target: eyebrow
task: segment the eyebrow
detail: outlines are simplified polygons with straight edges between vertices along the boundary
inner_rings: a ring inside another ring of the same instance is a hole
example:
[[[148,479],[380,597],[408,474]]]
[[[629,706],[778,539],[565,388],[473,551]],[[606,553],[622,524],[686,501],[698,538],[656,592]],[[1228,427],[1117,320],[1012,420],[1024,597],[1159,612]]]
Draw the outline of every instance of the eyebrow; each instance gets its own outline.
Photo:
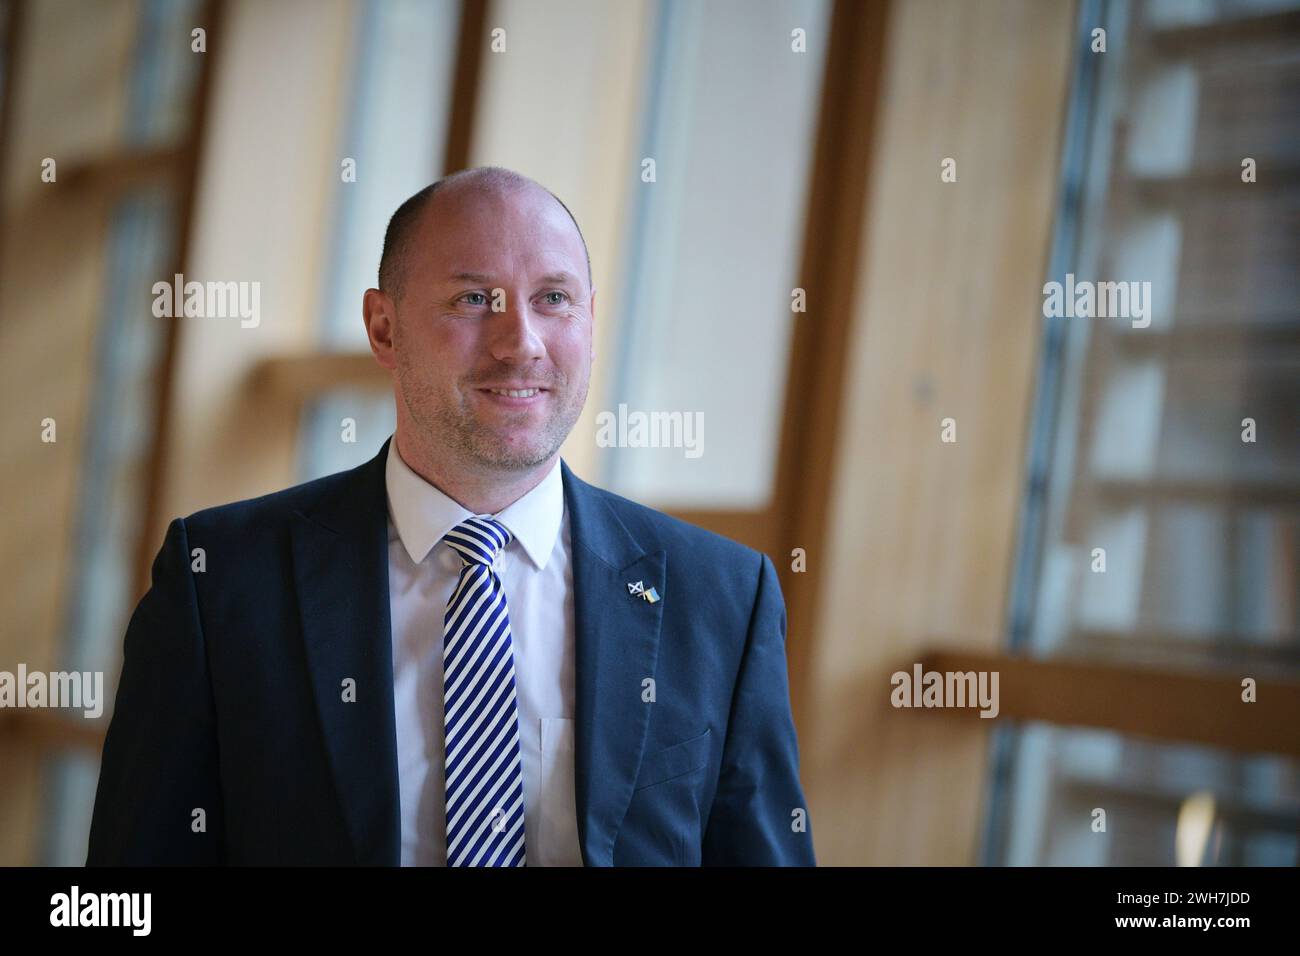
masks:
[[[576,277],[566,271],[557,271],[559,272],[550,273],[541,277],[542,282],[554,284],[577,283]]]

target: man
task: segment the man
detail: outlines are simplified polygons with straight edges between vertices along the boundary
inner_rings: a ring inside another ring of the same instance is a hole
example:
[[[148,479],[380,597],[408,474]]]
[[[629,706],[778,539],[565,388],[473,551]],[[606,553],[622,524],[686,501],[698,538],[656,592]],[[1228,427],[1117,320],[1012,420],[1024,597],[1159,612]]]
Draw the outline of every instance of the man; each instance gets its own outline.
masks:
[[[123,670],[105,746],[89,842],[88,864],[661,865],[814,865],[787,685],[784,606],[772,562],[757,552],[582,482],[558,455],[586,400],[592,359],[593,288],[585,243],[568,209],[541,186],[506,170],[485,167],[453,175],[416,194],[394,214],[385,239],[378,288],[365,292],[363,312],[372,352],[391,374],[397,414],[396,434],[367,465],[263,497],[173,520],[125,639]]]

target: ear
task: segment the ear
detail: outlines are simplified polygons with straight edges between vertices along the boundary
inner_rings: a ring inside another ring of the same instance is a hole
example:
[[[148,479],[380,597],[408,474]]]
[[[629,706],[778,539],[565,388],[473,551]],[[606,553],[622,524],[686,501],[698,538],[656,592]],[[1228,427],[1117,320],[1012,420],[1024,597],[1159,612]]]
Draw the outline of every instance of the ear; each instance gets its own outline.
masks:
[[[371,288],[366,290],[363,296],[363,316],[371,349],[378,363],[386,369],[393,370],[397,364],[395,349],[395,332],[397,313],[395,302],[389,295],[376,288]]]

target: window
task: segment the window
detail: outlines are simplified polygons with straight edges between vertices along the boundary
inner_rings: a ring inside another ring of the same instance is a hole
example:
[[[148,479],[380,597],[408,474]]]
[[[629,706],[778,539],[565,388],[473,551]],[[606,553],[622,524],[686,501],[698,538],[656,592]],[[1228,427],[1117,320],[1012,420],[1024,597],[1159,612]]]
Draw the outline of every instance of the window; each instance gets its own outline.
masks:
[[[657,507],[762,510],[773,497],[793,321],[792,294],[799,281],[808,186],[825,63],[830,4],[822,0],[777,4],[727,1],[706,3],[663,2],[660,6],[646,87],[646,123],[635,168],[626,177],[632,200],[621,303],[617,368],[608,393],[590,399],[620,421],[632,413],[681,413],[683,448],[601,449],[601,485]],[[655,182],[642,182],[644,160],[655,162]],[[804,31],[806,52],[793,50],[795,29]],[[688,421],[703,423],[700,435],[687,428]]]
[[[320,327],[320,344],[329,351],[368,350],[361,310],[363,290],[376,285],[380,251],[389,216],[403,200],[436,178],[442,161],[450,102],[460,4],[447,0],[430,4],[413,0],[370,0],[358,7],[351,110],[339,156],[356,161],[355,183],[338,178],[330,269],[324,270],[325,308]],[[339,389],[307,401],[301,425],[299,463],[301,480],[308,480],[359,465],[370,458],[396,425],[391,395],[366,389]],[[354,421],[356,442],[342,441],[345,418]]]
[[[1297,558],[1300,494],[1300,323],[1297,319],[1300,192],[1300,8],[1284,2],[1134,3],[1083,3],[1077,73],[1063,158],[1063,181],[1049,282],[1137,282],[1150,291],[1143,315],[1047,317],[1011,613],[1011,647],[1036,655],[1080,657],[1165,668],[1193,666],[1244,675],[1294,674],[1300,655]],[[1003,732],[997,742],[986,861],[1023,864],[1295,864],[1300,857],[1300,765],[1282,757],[1164,745],[1101,732],[1034,728]],[[1198,855],[1180,847],[1210,799],[1217,836]],[[1111,808],[1108,834],[1094,834],[1089,824],[1093,808]],[[1106,29],[1106,53],[1090,50],[1096,26]]]
[[[131,59],[113,62],[111,45],[83,61],[82,86],[64,92],[108,110],[118,94],[124,98],[122,119],[109,142],[83,152],[57,173],[82,210],[83,262],[100,264],[98,311],[89,324],[95,332],[85,377],[85,414],[80,428],[60,434],[81,435],[71,554],[62,623],[62,668],[113,674],[135,591],[137,533],[144,527],[149,464],[157,418],[158,381],[162,371],[167,326],[151,313],[152,283],[172,272],[184,197],[177,172],[186,142],[194,133],[191,121],[203,59],[190,53],[190,29],[201,20],[199,1],[141,3],[128,30],[116,34],[131,40]],[[47,765],[50,785],[41,861],[53,865],[82,864],[95,789],[98,753],[78,753],[53,757]],[[87,36],[113,33],[109,23],[93,19],[86,24]],[[95,124],[68,120],[64,129],[80,130]],[[77,76],[62,64],[61,78]],[[68,49],[86,50],[71,41]]]

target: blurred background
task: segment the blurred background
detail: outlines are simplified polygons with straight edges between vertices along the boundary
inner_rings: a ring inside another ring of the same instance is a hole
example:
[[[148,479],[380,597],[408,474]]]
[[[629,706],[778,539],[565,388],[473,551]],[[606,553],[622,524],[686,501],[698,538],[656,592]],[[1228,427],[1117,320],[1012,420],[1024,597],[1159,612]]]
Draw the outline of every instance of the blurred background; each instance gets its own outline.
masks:
[[[589,243],[599,294],[592,392],[563,455],[581,477],[749,543],[774,558],[788,605],[791,690],[817,855],[821,864],[1294,865],[1300,862],[1300,636],[1297,550],[1300,492],[1300,4],[1286,0],[618,0],[8,0],[0,3],[0,424],[5,455],[0,487],[0,669],[104,671],[108,705],[99,720],[54,710],[0,709],[0,864],[81,864],[125,628],[169,519],[350,467],[372,457],[395,426],[388,380],[367,352],[360,293],[374,282],[385,224],[398,203],[431,180],[465,166],[502,165],[541,181],[572,208]],[[890,674],[919,664],[934,670],[998,670],[1000,715],[890,707]],[[1152,283],[1150,327],[1121,318],[1045,318],[1043,283],[1066,278]],[[188,280],[260,282],[260,320],[154,317],[152,285],[179,272]],[[596,415],[619,408],[704,413],[704,450],[597,447]],[[1243,678],[1257,682],[1257,703],[1241,702]]]

